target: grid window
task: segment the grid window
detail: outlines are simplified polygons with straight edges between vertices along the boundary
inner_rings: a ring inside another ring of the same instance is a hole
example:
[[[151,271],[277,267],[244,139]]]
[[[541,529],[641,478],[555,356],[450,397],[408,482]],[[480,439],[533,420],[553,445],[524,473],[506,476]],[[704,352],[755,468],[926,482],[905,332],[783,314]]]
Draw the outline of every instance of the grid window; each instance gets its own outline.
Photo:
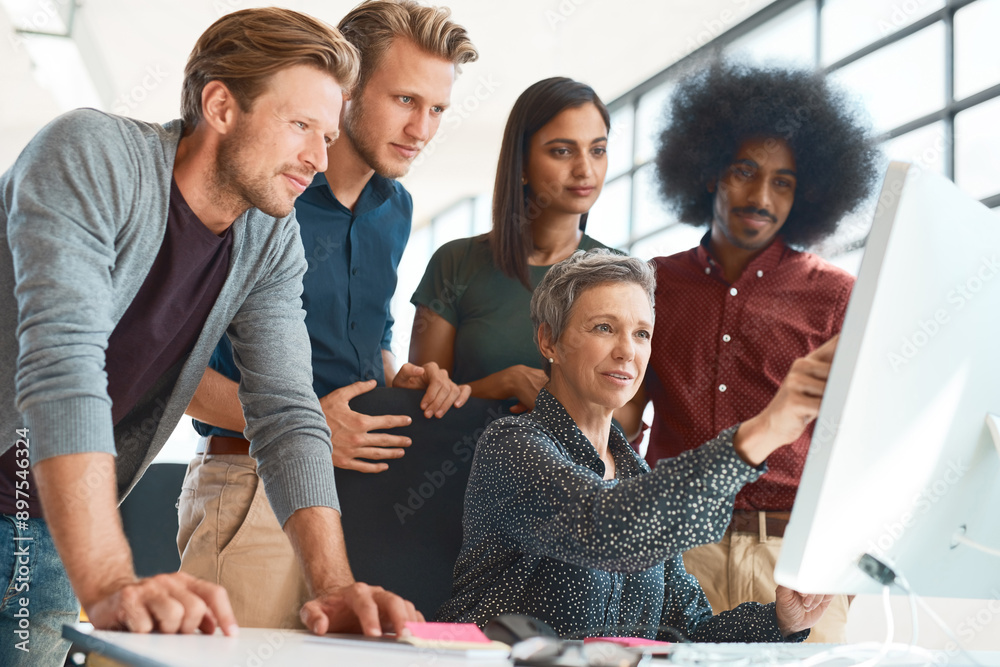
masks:
[[[769,64],[820,67],[866,107],[888,160],[904,160],[954,179],[963,190],[992,207],[1000,207],[1000,87],[1000,59],[996,58],[995,27],[1000,24],[1000,0],[777,0],[739,26],[610,103],[612,130],[609,139],[609,171],[604,190],[592,211],[587,232],[596,239],[644,258],[671,254],[695,246],[705,231],[680,223],[661,201],[652,162],[668,103],[677,79],[706,53],[723,53]],[[872,217],[873,201],[840,222],[837,233],[812,250],[855,274]]]
[[[906,161],[911,162],[920,167],[942,174],[946,174],[945,163],[945,156],[947,149],[945,123],[937,122],[907,133],[885,142],[882,147],[888,160]]]
[[[1000,84],[1000,59],[996,51],[997,28],[1000,24],[1000,0],[982,0],[957,11],[954,18],[955,32],[955,98],[961,99],[994,85]]]
[[[757,29],[733,41],[726,49],[727,54],[736,57],[748,57],[756,61],[772,62],[797,66],[813,67],[815,63],[816,41],[816,17],[815,2],[809,1],[799,3]]]
[[[959,188],[974,197],[982,199],[1000,192],[1000,105],[1000,96],[982,104],[971,108],[958,114],[955,120],[955,181]]]
[[[635,160],[637,164],[642,164],[652,159],[655,155],[656,146],[663,124],[667,104],[675,84],[671,81],[660,85],[643,94],[639,100],[636,112],[636,133]]]
[[[633,237],[640,237],[645,236],[670,223],[677,222],[676,217],[668,211],[659,193],[659,184],[656,178],[656,171],[654,163],[648,163],[635,172],[635,187],[632,222],[632,231]]]
[[[663,230],[632,245],[630,249],[631,254],[641,259],[646,260],[661,256],[668,256],[691,248],[697,245],[705,233],[705,229],[685,224],[673,224]]]
[[[832,64],[870,44],[893,34],[920,19],[945,6],[944,0],[825,0],[822,5],[822,50],[821,61],[824,66]]]
[[[634,111],[632,107],[628,106],[617,110],[611,114],[611,128],[608,140],[608,166],[607,179],[612,179],[628,171],[632,165]]]
[[[834,82],[860,94],[873,120],[876,131],[884,132],[940,109],[945,103],[945,31],[943,23],[936,23],[913,35],[885,47],[833,73]]]
[[[629,239],[629,227],[631,188],[631,177],[625,176],[605,184],[603,190],[588,217],[586,233],[590,236],[611,247],[622,249],[626,247]]]

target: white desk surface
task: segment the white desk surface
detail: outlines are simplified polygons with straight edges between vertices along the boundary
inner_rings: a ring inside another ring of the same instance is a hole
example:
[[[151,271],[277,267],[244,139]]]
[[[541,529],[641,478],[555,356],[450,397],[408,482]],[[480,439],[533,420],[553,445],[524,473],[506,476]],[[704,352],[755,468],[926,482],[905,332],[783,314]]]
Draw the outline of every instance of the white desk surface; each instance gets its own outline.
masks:
[[[91,630],[89,625],[74,628],[88,637],[76,644],[126,665],[141,667],[304,667],[331,665],[393,667],[508,667],[513,663],[505,658],[471,658],[428,649],[402,648],[398,645],[386,646],[370,642],[343,644],[313,636],[307,632],[243,628],[236,639],[221,636],[141,634]],[[764,665],[790,665],[829,648],[833,645],[728,644],[724,645],[689,645],[697,654],[677,654],[675,663],[664,658],[653,660],[651,665],[664,664],[745,666]],[[937,665],[948,667],[972,665],[963,655],[938,652]],[[1000,652],[973,651],[972,655],[982,667],[1000,667]],[[912,657],[891,657],[878,664],[888,666],[917,665],[922,662]],[[846,667],[873,655],[839,658],[823,664],[830,667]]]
[[[238,637],[195,635],[135,634],[130,633],[92,630],[88,624],[74,628],[89,637],[89,642],[73,637],[77,645],[126,665],[142,667],[278,667],[287,665],[301,667],[337,665],[391,667],[457,667],[468,665],[479,667],[507,667],[513,663],[501,653],[499,658],[469,658],[449,652],[415,648],[395,643],[384,645],[372,642],[354,641],[347,645],[329,639],[314,636],[304,631],[242,628]]]

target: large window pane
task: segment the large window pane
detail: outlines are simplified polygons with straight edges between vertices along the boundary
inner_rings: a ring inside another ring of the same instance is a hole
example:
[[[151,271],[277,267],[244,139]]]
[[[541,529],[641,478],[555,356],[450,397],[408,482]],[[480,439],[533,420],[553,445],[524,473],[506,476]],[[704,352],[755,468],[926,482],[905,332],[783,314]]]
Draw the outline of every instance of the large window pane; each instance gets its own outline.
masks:
[[[630,249],[631,254],[641,259],[646,260],[661,256],[668,256],[691,248],[697,245],[706,232],[707,227],[697,227],[684,224],[676,224],[653,236],[633,244]]]
[[[669,212],[660,196],[658,183],[656,177],[655,165],[651,163],[646,165],[636,172],[635,179],[634,204],[632,221],[633,225],[632,232],[633,237],[643,236],[677,221],[676,216]]]
[[[833,73],[833,80],[859,94],[864,101],[872,117],[877,131],[883,132],[942,108],[944,104],[944,41],[945,33],[943,23],[939,22],[919,32],[874,53]]]
[[[439,247],[449,241],[471,235],[474,214],[472,198],[462,200],[437,216],[432,220],[433,238],[434,248]]]
[[[942,174],[945,174],[945,128],[943,122],[938,122],[900,136],[884,143],[882,147],[887,162],[893,160],[910,162],[922,168]]]
[[[996,51],[997,28],[1000,27],[1000,0],[981,0],[956,12],[954,25],[955,33],[955,98],[961,99],[1000,82],[1000,59]]]
[[[402,364],[408,357],[409,347],[415,308],[409,301],[415,287],[422,278],[433,251],[431,226],[425,226],[412,231],[398,268],[398,287],[391,301],[390,309],[395,320],[393,327],[392,350],[397,359],[397,366]]]
[[[955,120],[955,183],[964,191],[975,198],[983,198],[1000,193],[1000,106],[1000,98],[996,98],[958,114]]]
[[[824,0],[821,19],[822,30],[821,45],[823,65],[829,65],[873,42],[885,37],[944,6],[944,0]]]
[[[663,123],[669,98],[675,86],[675,82],[667,82],[645,93],[639,100],[636,116],[636,137],[635,158],[636,164],[641,164],[650,160],[654,157],[660,132],[663,128]]]
[[[611,128],[608,143],[608,169],[607,178],[613,178],[629,170],[633,163],[632,153],[634,114],[632,106],[627,105],[611,114]]]
[[[478,235],[490,231],[492,227],[492,198],[490,194],[483,194],[476,197],[474,201],[474,214],[472,235]]]
[[[631,187],[631,178],[626,176],[606,184],[598,200],[589,213],[586,233],[592,237],[611,247],[622,249],[626,248],[629,237],[629,226]]]
[[[71,3],[67,0],[0,0],[0,8],[4,9],[9,16],[13,28],[38,33],[45,33],[53,35],[68,36],[70,29],[69,19],[71,12]]]
[[[881,176],[875,188],[871,199],[860,206],[859,210],[845,216],[839,221],[834,232],[828,237],[809,249],[811,251],[825,258],[835,257],[843,254],[847,248],[855,247],[859,243],[863,242],[869,232],[874,218],[874,214],[882,179]]]
[[[756,29],[732,42],[725,50],[726,54],[741,57],[746,57],[758,61],[772,61],[804,67],[815,67],[815,58],[816,10],[814,1],[810,0],[798,4]]]
[[[864,249],[860,248],[855,250],[829,258],[828,261],[832,264],[842,269],[855,276],[857,276],[860,268],[860,264],[863,257]]]

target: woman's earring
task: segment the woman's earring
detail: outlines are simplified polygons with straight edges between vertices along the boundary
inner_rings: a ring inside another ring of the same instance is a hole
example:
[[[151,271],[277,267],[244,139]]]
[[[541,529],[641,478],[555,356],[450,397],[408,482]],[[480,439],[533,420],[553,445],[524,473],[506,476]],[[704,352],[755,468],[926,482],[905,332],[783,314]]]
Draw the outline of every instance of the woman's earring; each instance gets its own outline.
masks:
[[[549,356],[548,361],[551,364],[555,363],[554,362],[554,358],[550,357]]]
[[[527,185],[527,181],[526,177],[522,176],[522,185]]]

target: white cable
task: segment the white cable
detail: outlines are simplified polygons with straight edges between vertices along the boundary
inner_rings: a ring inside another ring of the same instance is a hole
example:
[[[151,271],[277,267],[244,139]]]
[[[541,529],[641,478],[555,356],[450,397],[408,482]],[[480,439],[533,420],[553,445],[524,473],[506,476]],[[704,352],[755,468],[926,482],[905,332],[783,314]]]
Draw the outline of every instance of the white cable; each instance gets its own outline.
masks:
[[[894,583],[901,589],[908,594],[912,605],[915,603],[920,605],[923,609],[956,646],[973,664],[978,665],[980,664],[968,651],[947,625],[933,609],[919,596],[914,592],[903,575],[897,571],[895,573],[895,579]]]
[[[906,578],[900,572],[894,572],[894,583],[907,594],[910,609],[911,625],[911,636],[910,647],[916,647],[919,629],[919,624],[917,608],[917,596],[912,590]]]
[[[942,630],[955,644],[958,649],[965,655],[972,664],[981,665],[981,663],[974,658],[955,635],[947,625],[925,601],[914,593],[911,593],[921,607]]]
[[[888,654],[893,643],[894,631],[894,622],[891,604],[890,586],[883,586],[883,606],[886,617],[887,630],[886,631],[886,637],[878,653],[870,659],[857,664],[857,667],[871,667],[879,663]]]
[[[894,629],[894,623],[891,605],[890,586],[883,586],[883,607],[886,617],[886,636],[884,641],[880,644],[872,642],[862,644],[841,646],[821,652],[807,658],[800,663],[800,667],[812,667],[847,656],[860,657],[868,655],[870,650],[879,647],[875,656],[859,663],[855,663],[854,667],[871,667],[884,658],[889,652],[893,645]]]
[[[918,619],[917,602],[916,595],[910,590],[907,591],[910,609],[911,627],[911,635],[910,648],[917,646],[919,628]]]
[[[961,534],[956,534],[953,538],[955,541],[993,556],[1000,557],[1000,550],[983,545],[968,538]]]

